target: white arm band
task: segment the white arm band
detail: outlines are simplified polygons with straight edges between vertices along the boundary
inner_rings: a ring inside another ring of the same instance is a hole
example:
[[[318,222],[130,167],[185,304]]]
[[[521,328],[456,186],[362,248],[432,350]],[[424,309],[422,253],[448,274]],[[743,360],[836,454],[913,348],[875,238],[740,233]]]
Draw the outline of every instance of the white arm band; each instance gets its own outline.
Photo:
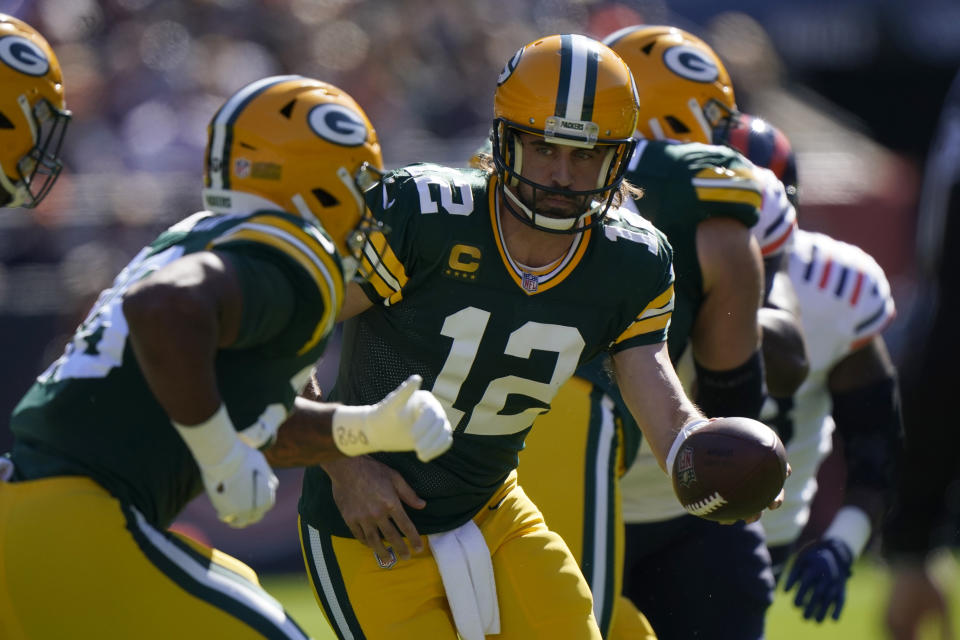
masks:
[[[217,465],[229,454],[238,436],[230,419],[225,406],[221,404],[220,408],[207,420],[195,426],[188,426],[179,424],[171,420],[199,466],[206,467]]]
[[[701,418],[692,420],[683,426],[677,435],[668,453],[666,460],[666,474],[672,475],[673,465],[681,447],[685,440],[695,431],[710,421]]]
[[[869,517],[862,509],[849,505],[840,508],[829,526],[821,537],[838,539],[844,542],[852,551],[854,558],[858,558],[862,552],[871,534],[871,525]]]

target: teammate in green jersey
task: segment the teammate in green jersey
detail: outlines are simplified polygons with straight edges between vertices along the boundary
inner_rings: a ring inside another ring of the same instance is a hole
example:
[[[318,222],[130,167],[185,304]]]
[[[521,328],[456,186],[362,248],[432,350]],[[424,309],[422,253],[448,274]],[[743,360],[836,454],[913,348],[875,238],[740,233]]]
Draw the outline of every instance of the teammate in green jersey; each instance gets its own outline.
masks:
[[[336,86],[297,76],[276,76],[253,82],[228,99],[211,121],[205,165],[204,211],[182,220],[144,248],[103,292],[61,356],[41,374],[14,411],[11,426],[15,438],[11,457],[0,461],[0,635],[4,638],[304,638],[303,632],[259,586],[255,573],[237,560],[165,530],[180,510],[205,489],[220,518],[236,528],[258,521],[273,504],[277,481],[270,464],[292,466],[378,450],[411,451],[425,461],[445,451],[451,444],[450,426],[438,401],[412,376],[381,401],[364,407],[321,404],[296,397],[325,346],[368,231],[376,226],[364,213],[361,187],[380,174],[381,153],[375,132],[360,107]]]
[[[604,45],[582,35],[543,37],[519,50],[503,68],[494,99],[493,172],[416,164],[390,173],[366,198],[373,215],[392,230],[388,238],[375,233],[365,247],[363,267],[372,274],[367,283],[351,286],[342,316],[348,319],[335,398],[360,403],[412,373],[419,373],[444,406],[455,432],[451,451],[427,464],[405,454],[379,455],[307,469],[300,506],[304,553],[323,611],[341,638],[483,638],[600,638],[588,588],[570,552],[516,482],[517,455],[536,416],[548,410],[555,393],[580,364],[609,352],[625,399],[663,468],[670,468],[669,452],[682,426],[703,420],[676,380],[664,342],[673,306],[671,251],[663,235],[639,215],[616,206],[628,198],[622,179],[634,140],[637,103],[635,87],[625,63]]]
[[[737,114],[732,85],[721,61],[705,42],[688,33],[672,27],[629,27],[607,37],[605,41],[627,61],[641,91],[650,92],[638,126],[645,139],[632,160],[628,176],[646,190],[638,210],[664,231],[676,251],[677,303],[669,338],[671,356],[687,389],[695,388],[697,405],[709,416],[740,415],[757,418],[764,398],[764,363],[761,357],[759,316],[767,279],[772,279],[795,225],[795,214],[782,183],[768,170],[757,167],[733,150],[709,143],[723,144]],[[621,481],[626,528],[624,592],[648,618],[661,640],[698,637],[757,640],[763,637],[764,614],[772,599],[773,581],[761,526],[755,522],[723,526],[687,515],[672,502],[672,488],[657,472],[654,452],[643,443],[634,464]],[[799,386],[806,372],[806,359],[800,338],[796,372],[788,375],[777,369],[777,387]],[[691,571],[697,571],[698,579],[688,580]]]

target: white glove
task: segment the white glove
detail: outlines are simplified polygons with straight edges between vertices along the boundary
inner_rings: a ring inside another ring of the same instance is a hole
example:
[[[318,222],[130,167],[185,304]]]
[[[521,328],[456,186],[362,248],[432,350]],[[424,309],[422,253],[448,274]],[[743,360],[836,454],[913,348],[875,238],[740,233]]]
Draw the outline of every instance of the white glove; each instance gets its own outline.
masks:
[[[274,505],[276,492],[279,482],[262,453],[241,442],[224,407],[222,406],[209,420],[195,426],[187,426],[173,423],[196,461],[207,493],[218,515],[219,519],[233,527],[241,528],[258,521]]]
[[[415,450],[419,459],[426,462],[445,452],[452,445],[452,429],[441,405],[431,392],[419,389],[422,380],[419,375],[413,375],[377,404],[362,406],[341,405],[334,412],[332,422],[334,440],[338,447],[345,455],[355,456],[377,451],[404,451]]]

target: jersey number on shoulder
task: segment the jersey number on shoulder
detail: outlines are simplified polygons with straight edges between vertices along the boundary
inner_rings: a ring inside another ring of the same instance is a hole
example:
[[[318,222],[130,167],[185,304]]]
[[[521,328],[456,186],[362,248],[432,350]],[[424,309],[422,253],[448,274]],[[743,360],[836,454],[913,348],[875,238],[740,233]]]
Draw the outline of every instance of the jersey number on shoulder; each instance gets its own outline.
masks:
[[[418,192],[420,203],[420,211],[425,214],[438,212],[438,205],[447,213],[454,215],[470,215],[474,209],[473,195],[469,183],[457,180],[452,181],[429,175],[418,175],[414,179]],[[460,202],[454,202],[454,189],[458,192]],[[439,204],[436,198],[436,194],[439,194]]]
[[[68,343],[62,356],[52,363],[38,379],[42,382],[50,380],[57,381],[70,378],[104,378],[111,370],[121,365],[128,332],[128,326],[122,312],[123,293],[134,283],[181,256],[184,248],[175,246],[147,258],[148,249],[143,249],[117,276],[112,287],[102,292],[87,317],[74,334],[73,339]]]
[[[504,435],[519,432],[531,425],[537,415],[544,412],[558,389],[574,372],[585,343],[579,331],[574,327],[529,321],[511,333],[504,349],[505,355],[529,360],[534,350],[556,353],[557,359],[547,383],[511,375],[490,380],[481,399],[473,408],[462,431],[476,435]],[[450,351],[434,385],[433,392],[442,404],[452,425],[458,430],[467,412],[455,407],[463,384],[472,369],[490,319],[490,312],[474,307],[469,307],[447,317],[441,331],[442,335],[453,339]],[[535,405],[517,413],[504,413],[509,395],[524,396],[533,400]]]

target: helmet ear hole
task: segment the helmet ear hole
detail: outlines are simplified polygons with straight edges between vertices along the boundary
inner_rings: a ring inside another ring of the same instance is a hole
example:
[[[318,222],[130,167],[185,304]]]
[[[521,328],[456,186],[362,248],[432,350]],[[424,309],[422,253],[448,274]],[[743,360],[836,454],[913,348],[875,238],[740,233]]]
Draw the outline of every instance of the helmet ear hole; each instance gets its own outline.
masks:
[[[6,117],[7,116],[0,111],[0,129],[14,129],[15,125]]]
[[[677,134],[685,134],[690,133],[690,129],[681,121],[675,117],[671,115],[663,116],[665,120],[673,130]]]
[[[341,202],[329,192],[321,188],[316,188],[311,191],[314,196],[320,203],[325,208],[336,206]]]

